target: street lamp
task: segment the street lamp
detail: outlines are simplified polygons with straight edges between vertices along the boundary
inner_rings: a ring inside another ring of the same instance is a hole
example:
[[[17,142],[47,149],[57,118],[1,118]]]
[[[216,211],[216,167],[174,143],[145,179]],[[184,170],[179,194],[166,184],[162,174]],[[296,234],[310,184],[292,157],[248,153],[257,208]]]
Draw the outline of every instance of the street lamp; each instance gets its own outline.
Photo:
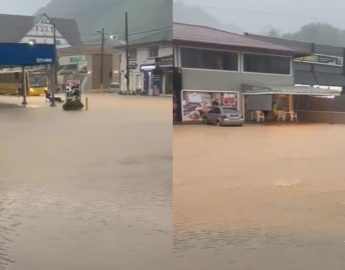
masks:
[[[103,92],[104,88],[104,56],[105,38],[105,31],[103,27],[102,31],[98,31],[96,32],[101,33],[102,37],[101,35],[101,58],[100,75],[100,91]]]
[[[25,70],[25,66],[22,66],[22,92],[23,98],[22,105],[26,106],[28,104],[27,101],[27,89],[28,87],[26,74]],[[36,43],[32,40],[29,40],[28,43],[30,46],[34,46],[35,44]]]
[[[51,95],[52,96],[51,107],[55,107],[56,106],[55,101],[55,90],[57,86],[57,63],[58,59],[57,52],[57,45],[56,28],[56,24],[50,21],[53,26],[53,41],[54,47],[55,63],[52,64],[53,70],[53,85]]]
[[[53,37],[54,53],[55,61],[52,65],[51,63],[51,75],[52,73],[51,80],[51,107],[56,107],[55,98],[55,92],[57,84],[57,63],[58,59],[57,50],[57,36],[56,32],[57,28],[56,25],[46,13],[43,13],[40,17],[36,16],[35,21],[43,16],[44,16],[48,19],[50,23],[53,27]]]
[[[27,79],[25,70],[25,66],[22,66],[22,88],[23,100],[22,105],[26,106],[28,104],[27,101]]]
[[[129,51],[129,42],[128,23],[128,12],[125,12],[125,40],[123,40],[117,35],[111,35],[110,37],[111,39],[119,41],[119,42],[121,45],[125,45],[125,49],[126,67],[125,77],[126,81],[126,93],[129,94],[130,92],[130,70]]]
[[[128,14],[129,13],[125,12],[125,33],[126,51],[126,86],[127,93],[129,93],[130,89],[130,74],[129,57],[129,41],[128,24]]]

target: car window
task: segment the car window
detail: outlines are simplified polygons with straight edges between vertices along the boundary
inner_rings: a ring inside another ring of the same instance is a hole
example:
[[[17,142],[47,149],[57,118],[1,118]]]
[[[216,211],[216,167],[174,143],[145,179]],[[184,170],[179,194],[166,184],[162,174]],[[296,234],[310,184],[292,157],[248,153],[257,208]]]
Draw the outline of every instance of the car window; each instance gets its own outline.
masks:
[[[235,109],[229,108],[223,108],[223,113],[228,114],[233,113],[237,113],[239,112]]]
[[[214,111],[214,113],[218,113],[217,114],[221,113],[221,110],[219,108],[215,108]]]

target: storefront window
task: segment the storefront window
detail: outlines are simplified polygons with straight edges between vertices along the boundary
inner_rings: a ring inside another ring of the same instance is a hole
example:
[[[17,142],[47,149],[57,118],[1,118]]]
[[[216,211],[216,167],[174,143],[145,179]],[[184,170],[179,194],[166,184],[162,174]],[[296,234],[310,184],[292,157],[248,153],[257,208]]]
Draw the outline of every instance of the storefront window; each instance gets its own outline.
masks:
[[[247,53],[243,55],[244,67],[245,72],[265,73],[274,74],[282,74],[289,75],[291,71],[291,60],[289,57],[281,56],[262,55],[256,54],[247,54]]]
[[[137,59],[137,50],[135,49],[130,49],[129,52],[129,60],[134,61],[138,60]]]
[[[153,48],[149,48],[148,53],[148,57],[151,58],[155,58],[159,56],[159,48],[157,47],[151,47]]]
[[[201,49],[185,48],[181,48],[182,67],[189,68],[208,69],[219,70],[238,71],[238,53],[234,52],[229,52],[206,50]]]

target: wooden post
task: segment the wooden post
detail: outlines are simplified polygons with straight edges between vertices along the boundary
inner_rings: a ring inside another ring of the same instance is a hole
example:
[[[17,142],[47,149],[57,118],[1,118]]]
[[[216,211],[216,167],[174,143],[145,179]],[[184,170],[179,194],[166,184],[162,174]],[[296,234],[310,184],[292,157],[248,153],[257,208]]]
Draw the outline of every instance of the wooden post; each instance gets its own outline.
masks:
[[[289,112],[294,111],[293,104],[293,96],[291,95],[289,95]]]

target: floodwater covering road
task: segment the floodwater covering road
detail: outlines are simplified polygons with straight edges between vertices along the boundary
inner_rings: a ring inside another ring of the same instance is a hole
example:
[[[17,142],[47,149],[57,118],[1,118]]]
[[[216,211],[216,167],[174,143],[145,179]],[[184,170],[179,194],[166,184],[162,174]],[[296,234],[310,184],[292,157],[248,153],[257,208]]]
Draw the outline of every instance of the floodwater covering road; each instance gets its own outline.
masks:
[[[30,98],[29,103],[38,103],[38,108],[31,107],[26,109],[12,107],[0,109],[0,270],[92,270],[96,269],[103,270],[153,270],[170,269],[171,262],[172,216],[172,194],[171,142],[172,136],[171,113],[171,100],[167,98],[127,97],[107,94],[101,95],[90,95],[90,111],[64,112],[59,104],[57,108],[51,108],[40,99]]]
[[[174,250],[176,270],[227,270],[231,269],[238,270],[311,270],[338,270],[345,269],[345,177],[345,126],[324,124],[266,126],[248,125],[241,128],[205,126],[174,126]]]

